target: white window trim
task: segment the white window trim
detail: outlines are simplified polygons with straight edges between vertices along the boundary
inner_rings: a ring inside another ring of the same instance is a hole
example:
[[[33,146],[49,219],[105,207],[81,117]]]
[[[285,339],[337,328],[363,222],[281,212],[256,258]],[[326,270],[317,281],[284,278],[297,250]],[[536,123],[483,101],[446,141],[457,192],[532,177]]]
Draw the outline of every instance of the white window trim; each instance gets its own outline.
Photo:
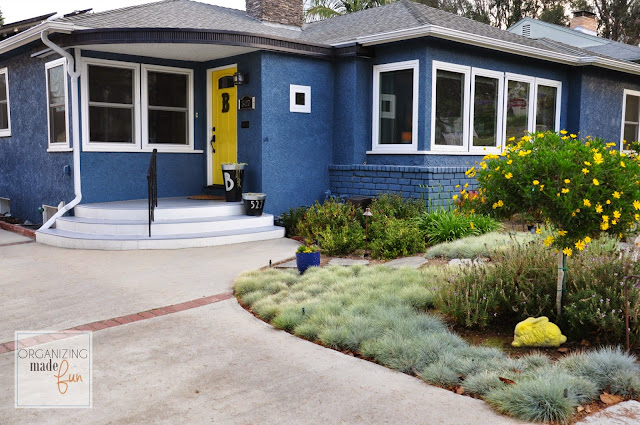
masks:
[[[555,126],[554,131],[556,132],[560,131],[561,102],[562,96],[562,82],[554,80],[550,80],[541,78],[535,78],[535,98],[536,112],[533,123],[535,131],[535,127],[537,118],[537,103],[538,87],[541,86],[554,87],[557,89],[556,104],[555,112],[556,112],[555,122]]]
[[[311,86],[306,86],[290,84],[290,112],[303,113],[311,113]],[[296,105],[296,93],[303,93],[305,96],[305,105]]]
[[[372,103],[373,107],[372,122],[372,148],[371,152],[375,153],[400,154],[414,154],[418,153],[418,131],[419,87],[419,60],[406,61],[377,65],[373,66],[373,99]],[[380,115],[379,106],[380,98],[379,94],[380,88],[380,74],[384,72],[413,69],[413,99],[412,122],[412,144],[395,145],[379,144],[379,123]]]
[[[55,152],[59,151],[68,152],[70,148],[69,121],[68,118],[69,114],[68,85],[66,58],[61,58],[45,64],[46,97],[47,107],[47,124],[48,152]],[[49,90],[49,69],[54,68],[59,66],[63,66],[64,94],[65,120],[65,143],[52,143],[51,138],[51,118]]]
[[[8,129],[0,129],[0,137],[11,137],[11,110],[10,105],[9,86],[8,69],[9,68],[5,67],[0,69],[0,75],[5,74],[5,82],[7,102],[7,117]]]
[[[468,153],[469,129],[469,122],[471,87],[471,67],[443,62],[437,61],[433,61],[432,69],[432,94],[431,117],[431,151],[445,154],[448,153],[457,153],[464,152]],[[462,121],[463,127],[463,146],[443,145],[436,145],[435,141],[436,117],[436,97],[437,75],[438,70],[448,71],[463,74],[465,75],[464,88],[464,100]]]
[[[468,143],[470,154],[487,153],[499,153],[502,151],[504,144],[503,120],[504,114],[504,73],[480,68],[472,68],[471,77],[471,95],[469,99],[470,106],[469,121],[470,119],[469,130],[469,138]],[[496,145],[491,147],[487,146],[474,146],[473,141],[475,102],[475,80],[476,76],[491,78],[498,81],[497,107],[496,112],[497,117],[496,128]]]
[[[89,58],[83,58],[82,63],[83,71],[83,76],[81,85],[82,107],[82,122],[83,130],[82,145],[84,151],[93,152],[137,152],[141,151],[140,140],[140,80],[140,65],[135,63],[99,59]],[[134,118],[133,122],[132,137],[133,143],[94,142],[90,141],[89,116],[89,76],[88,69],[89,65],[93,65],[120,68],[130,69],[134,71],[133,102],[133,114]]]
[[[636,91],[627,89],[624,89],[623,92],[622,113],[621,120],[620,145],[620,151],[626,153],[632,152],[629,150],[623,150],[624,130],[626,123],[638,123],[638,137],[640,140],[640,107],[639,110],[639,116],[635,118],[639,121],[628,121],[626,115],[626,108],[627,96],[631,95],[632,96],[640,97],[640,91]]]
[[[142,138],[142,149],[151,151],[156,148],[160,152],[192,152],[194,148],[194,93],[193,70],[181,68],[142,64],[141,67],[141,78],[142,104],[141,108]],[[149,143],[148,114],[148,87],[147,80],[149,71],[154,71],[182,75],[186,75],[188,79],[187,90],[187,126],[188,136],[186,145],[178,144],[171,144]]]
[[[511,143],[507,140],[506,133],[506,127],[507,123],[506,116],[507,110],[506,106],[508,103],[508,82],[513,81],[528,83],[530,88],[529,91],[529,98],[527,99],[528,111],[528,121],[527,132],[532,133],[535,127],[535,119],[537,102],[533,102],[536,97],[536,78],[534,77],[518,74],[506,73],[505,78],[504,99],[502,117],[503,115],[503,138],[506,144]]]

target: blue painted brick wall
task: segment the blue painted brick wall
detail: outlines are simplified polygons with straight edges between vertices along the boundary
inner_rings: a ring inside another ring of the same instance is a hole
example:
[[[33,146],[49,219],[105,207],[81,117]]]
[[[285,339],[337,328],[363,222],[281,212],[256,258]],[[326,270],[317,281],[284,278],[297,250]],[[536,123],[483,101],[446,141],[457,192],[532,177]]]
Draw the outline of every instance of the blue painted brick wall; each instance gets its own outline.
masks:
[[[464,174],[468,167],[439,167],[405,166],[361,165],[334,165],[329,165],[329,174],[330,188],[333,195],[342,197],[359,196],[376,196],[380,194],[389,192],[398,194],[406,198],[423,199],[431,206],[443,206],[450,205],[452,201],[452,196],[460,191],[461,187],[456,188],[456,184],[462,186],[468,182],[470,191],[478,186],[475,178],[469,178]]]

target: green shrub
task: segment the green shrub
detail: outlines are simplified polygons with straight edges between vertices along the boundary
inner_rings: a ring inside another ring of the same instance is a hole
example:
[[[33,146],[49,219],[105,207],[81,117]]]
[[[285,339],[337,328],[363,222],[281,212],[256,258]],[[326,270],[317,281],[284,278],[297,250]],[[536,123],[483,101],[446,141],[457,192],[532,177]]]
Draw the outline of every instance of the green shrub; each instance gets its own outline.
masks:
[[[343,227],[328,227],[318,232],[317,239],[323,253],[330,256],[347,255],[364,246],[365,242],[365,231],[356,221],[345,224]]]
[[[288,214],[287,212],[283,212],[280,217],[280,225],[284,227],[286,232],[286,237],[300,236],[300,233],[298,227],[298,223],[303,220],[305,214],[307,210],[307,207],[301,207],[294,208],[290,208]]]
[[[468,216],[470,221],[473,225],[478,231],[480,235],[495,231],[502,230],[503,226],[499,221],[492,217],[488,215],[476,214],[469,214]]]
[[[454,210],[436,209],[433,211],[424,213],[415,220],[419,229],[423,232],[428,243],[432,245],[459,239],[469,236],[480,235],[489,232],[501,229],[502,225],[498,221],[491,217],[485,215],[471,214],[466,215]]]
[[[525,243],[535,239],[532,234],[523,232],[509,233],[490,232],[486,234],[478,236],[470,236],[457,240],[436,245],[428,249],[426,253],[426,258],[433,258],[442,257],[450,259],[457,258],[463,258],[492,257],[494,253],[507,250],[512,248],[512,243]]]
[[[410,255],[416,253],[422,253],[425,249],[424,237],[414,222],[409,220],[402,220],[394,218],[383,218],[374,222],[370,229],[373,236],[370,245],[373,258],[383,258],[387,259]]]
[[[380,195],[372,201],[370,208],[374,218],[378,216],[382,216],[390,218],[395,218],[401,220],[416,218],[426,211],[426,205],[422,200],[410,199],[404,198],[397,194],[388,193]]]

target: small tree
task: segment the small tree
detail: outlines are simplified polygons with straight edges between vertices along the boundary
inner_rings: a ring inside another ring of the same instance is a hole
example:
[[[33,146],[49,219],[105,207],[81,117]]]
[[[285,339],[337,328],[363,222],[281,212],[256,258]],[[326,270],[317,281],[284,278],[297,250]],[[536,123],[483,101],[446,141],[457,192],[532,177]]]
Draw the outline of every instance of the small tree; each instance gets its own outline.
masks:
[[[516,213],[531,215],[539,222],[549,223],[557,232],[546,237],[544,245],[556,247],[558,251],[558,280],[557,311],[560,316],[566,256],[571,256],[574,250],[582,251],[591,240],[603,232],[614,235],[621,239],[635,229],[640,217],[640,167],[637,157],[624,154],[615,149],[615,143],[606,143],[599,139],[580,140],[576,135],[563,131],[558,134],[550,132],[526,135],[514,145],[509,145],[501,155],[487,154],[480,163],[465,172],[469,177],[477,176],[480,189],[476,204],[478,209],[492,212],[496,216],[506,218]]]

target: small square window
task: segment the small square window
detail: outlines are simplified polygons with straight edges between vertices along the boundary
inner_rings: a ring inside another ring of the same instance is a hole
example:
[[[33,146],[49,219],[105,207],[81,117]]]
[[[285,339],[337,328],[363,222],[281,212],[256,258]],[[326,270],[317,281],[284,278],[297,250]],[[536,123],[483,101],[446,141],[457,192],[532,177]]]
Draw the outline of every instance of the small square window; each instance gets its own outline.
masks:
[[[290,112],[307,113],[311,113],[311,87],[309,86],[290,85]]]

